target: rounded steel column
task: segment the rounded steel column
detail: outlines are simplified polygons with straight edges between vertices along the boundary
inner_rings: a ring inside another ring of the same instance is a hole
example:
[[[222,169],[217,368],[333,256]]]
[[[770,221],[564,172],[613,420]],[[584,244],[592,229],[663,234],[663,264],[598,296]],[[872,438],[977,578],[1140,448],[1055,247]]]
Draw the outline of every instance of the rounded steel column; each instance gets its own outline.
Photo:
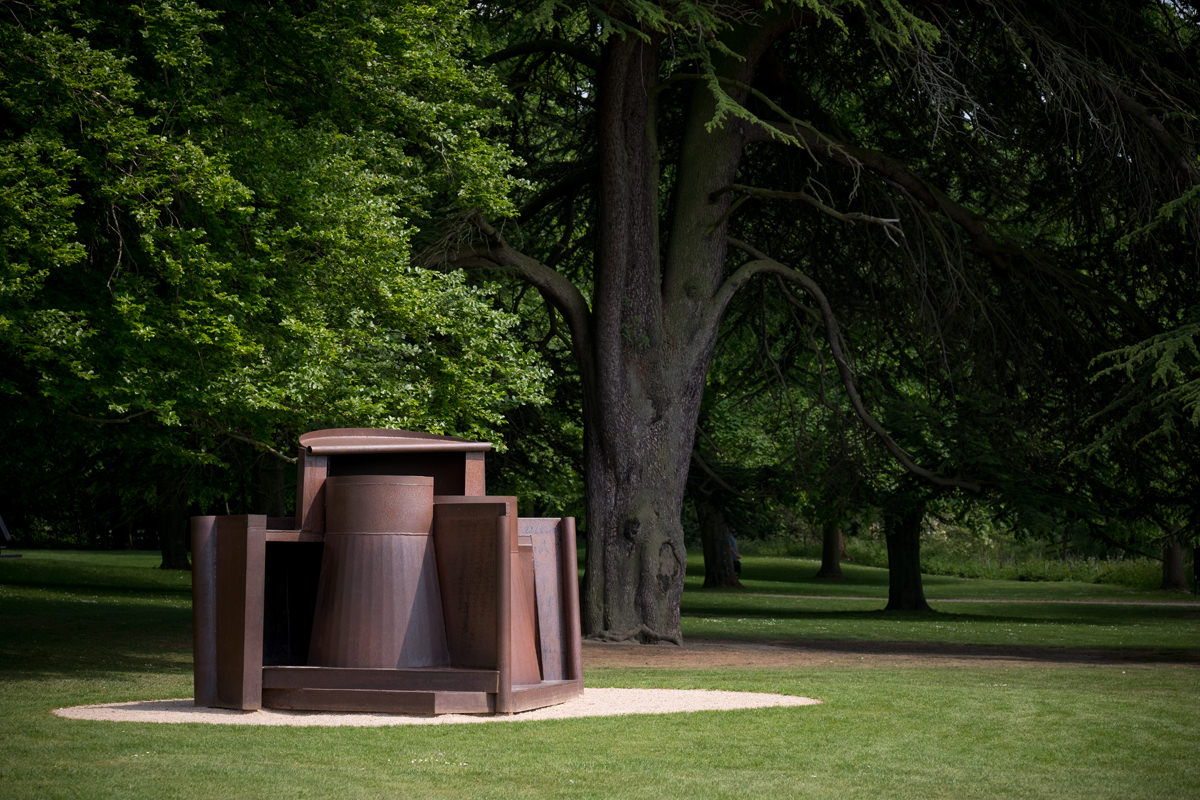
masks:
[[[355,475],[328,477],[325,482],[326,521],[324,550],[309,655],[310,666],[369,668],[393,668],[446,666],[449,660],[432,538],[433,478],[424,476]]]

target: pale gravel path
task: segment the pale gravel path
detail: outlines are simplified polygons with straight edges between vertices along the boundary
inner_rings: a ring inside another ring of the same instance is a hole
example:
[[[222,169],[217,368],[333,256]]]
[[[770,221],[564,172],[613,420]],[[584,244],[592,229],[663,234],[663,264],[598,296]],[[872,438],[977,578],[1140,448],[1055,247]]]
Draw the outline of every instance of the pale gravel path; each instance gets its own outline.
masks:
[[[813,705],[821,701],[799,696],[729,691],[649,689],[587,688],[582,696],[561,704],[518,714],[489,716],[449,715],[426,717],[383,714],[294,712],[273,710],[247,712],[196,707],[191,699],[157,700],[60,708],[53,712],[59,716],[74,719],[123,722],[180,723],[201,723],[233,725],[320,726],[324,727],[422,725],[536,721],[567,718],[676,713],[715,710],[730,710]]]

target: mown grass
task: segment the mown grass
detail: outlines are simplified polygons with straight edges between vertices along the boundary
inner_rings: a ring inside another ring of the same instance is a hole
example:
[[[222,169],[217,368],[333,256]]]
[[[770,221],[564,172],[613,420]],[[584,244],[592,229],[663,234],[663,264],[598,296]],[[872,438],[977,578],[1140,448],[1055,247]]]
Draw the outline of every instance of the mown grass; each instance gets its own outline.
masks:
[[[588,686],[702,688],[781,692],[821,698],[815,707],[468,726],[321,729],[85,722],[54,717],[50,710],[64,705],[190,696],[190,598],[177,576],[157,571],[151,555],[28,553],[24,559],[0,562],[0,798],[462,797],[781,798],[1150,798],[1195,796],[1194,756],[1200,749],[1199,607],[1114,605],[1103,591],[1088,605],[1027,602],[933,603],[941,612],[927,619],[880,614],[882,593],[829,601],[799,597],[810,592],[701,592],[690,588],[684,599],[686,633],[774,638],[853,639],[885,645],[914,636],[952,648],[965,642],[1026,647],[1056,640],[1062,648],[1126,647],[1134,656],[1117,661],[1031,661],[1029,666],[882,667],[866,656],[856,667],[777,669],[588,669]],[[1175,663],[1139,662],[1135,651],[1172,648]],[[747,560],[747,580],[785,566]],[[954,597],[973,598],[971,581],[955,586]]]
[[[921,566],[927,574],[1012,581],[1074,581],[1092,584],[1115,584],[1150,590],[1159,588],[1162,577],[1161,560],[1145,557],[1109,557],[1085,556],[1070,552],[1064,557],[1061,544],[1042,540],[1021,540],[1008,535],[981,536],[977,533],[935,528],[922,538]],[[754,556],[782,556],[792,558],[820,558],[820,543],[782,539],[749,540],[742,546],[743,554]],[[846,561],[865,566],[886,568],[888,559],[885,540],[869,537],[849,537],[845,542]]]
[[[819,565],[817,561],[778,557],[745,558],[741,591],[702,591],[702,560],[691,557],[683,606],[685,635],[725,638],[772,638],[807,641],[833,640],[974,645],[1170,651],[1181,654],[1200,648],[1200,603],[1190,595],[1150,592],[1108,584],[1006,581],[925,575],[924,584],[935,615],[883,613],[888,592],[886,569],[845,565],[843,581],[829,581],[813,577]]]
[[[1050,581],[1027,581],[977,578],[925,574],[923,581],[927,597],[932,601],[966,596],[973,599],[1034,600],[1091,600],[1134,601],[1193,600],[1191,596],[1137,588],[1116,584],[1062,580]],[[843,563],[844,580],[827,580],[814,577],[820,561],[804,558],[777,556],[759,556],[744,559],[743,584],[747,591],[779,594],[886,598],[888,591],[888,571],[884,568]],[[696,553],[688,557],[687,586],[697,590],[703,583],[703,558]]]

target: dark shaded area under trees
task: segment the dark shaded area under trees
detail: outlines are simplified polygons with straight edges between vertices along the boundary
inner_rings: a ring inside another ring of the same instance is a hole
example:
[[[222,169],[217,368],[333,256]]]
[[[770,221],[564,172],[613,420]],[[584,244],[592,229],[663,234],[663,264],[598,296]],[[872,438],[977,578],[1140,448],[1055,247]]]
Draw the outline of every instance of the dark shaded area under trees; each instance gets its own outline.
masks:
[[[0,413],[2,512],[26,540],[89,546],[161,546],[165,567],[186,567],[186,519],[191,513],[283,513],[295,496],[287,484],[299,432],[320,427],[378,425],[452,433],[503,442],[504,415],[525,402],[541,402],[545,370],[512,335],[517,318],[496,308],[492,293],[453,274],[435,274],[409,266],[409,241],[417,225],[455,205],[507,213],[510,155],[485,137],[497,88],[489,73],[456,57],[467,42],[458,3],[398,4],[367,2],[294,4],[210,2],[99,4],[69,1],[48,3],[0,2]]]
[[[600,8],[553,2],[390,4],[186,3],[110,6],[0,3],[0,431],[18,458],[0,462],[10,528],[37,521],[96,545],[141,544],[138,531],[161,528],[165,565],[181,564],[179,521],[192,511],[270,511],[287,503],[286,462],[301,430],[338,425],[389,425],[509,442],[498,483],[549,509],[585,494],[584,634],[605,639],[679,642],[687,502],[700,520],[712,585],[736,583],[721,534],[768,502],[795,509],[831,535],[870,515],[887,535],[893,609],[927,609],[919,575],[922,521],[945,509],[974,509],[1029,535],[1079,527],[1128,549],[1162,549],[1170,575],[1200,525],[1198,281],[1200,29],[1194,4],[1145,1],[1051,4],[993,0],[958,2],[612,3]]]
[[[593,17],[556,4],[488,6],[482,11],[500,35],[494,60],[513,88],[513,150],[526,156],[534,186],[519,225],[504,229],[473,217],[478,245],[449,248],[453,263],[506,269],[538,288],[568,328],[583,386],[588,522],[585,632],[605,638],[677,641],[683,534],[678,522],[695,433],[721,321],[738,293],[765,280],[803,306],[823,337],[820,378],[785,376],[784,382],[841,384],[837,411],[854,414],[870,431],[867,448],[887,453],[891,467],[870,454],[866,491],[883,511],[893,563],[891,608],[924,608],[917,549],[921,510],[937,498],[966,491],[1021,525],[1036,517],[1112,518],[1107,489],[1123,480],[1080,457],[1106,433],[1097,400],[1126,390],[1096,370],[1093,359],[1174,328],[1196,304],[1196,20],[1191,7],[1152,2],[1053,5],[985,1],[962,3],[864,3],[748,5],[620,3]],[[557,247],[579,237],[595,249]],[[1140,439],[1121,438],[1119,447],[1136,449]]]

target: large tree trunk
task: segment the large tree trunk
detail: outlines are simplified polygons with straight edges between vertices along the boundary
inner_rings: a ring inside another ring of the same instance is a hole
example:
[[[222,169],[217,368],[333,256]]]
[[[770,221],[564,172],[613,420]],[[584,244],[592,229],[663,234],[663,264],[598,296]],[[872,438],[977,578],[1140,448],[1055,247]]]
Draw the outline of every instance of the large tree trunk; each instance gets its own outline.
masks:
[[[607,640],[681,643],[679,611],[686,561],[681,521],[682,483],[686,478],[687,453],[678,454],[673,442],[660,435],[649,441],[634,433],[622,442],[605,442],[603,448],[590,437],[585,459],[588,517],[587,540],[587,566],[584,585],[584,634]],[[608,448],[616,444],[616,454]]]
[[[679,606],[684,580],[685,553],[680,516],[697,419],[718,325],[732,295],[762,269],[742,267],[726,281],[730,195],[746,138],[746,123],[732,119],[712,126],[717,102],[705,81],[683,81],[666,90],[660,84],[658,48],[664,46],[662,33],[614,33],[604,44],[597,81],[598,194],[595,262],[589,291],[582,291],[553,268],[511,248],[499,231],[480,219],[476,221],[487,242],[460,254],[460,262],[498,265],[518,273],[537,288],[565,319],[582,379],[587,503],[587,553],[583,598],[583,635],[608,639],[680,642]],[[753,24],[731,38],[730,47],[742,55],[721,55],[718,71],[727,77],[731,93],[744,95],[762,51],[778,32]],[[663,198],[656,127],[658,102],[676,102],[686,87],[692,103],[678,118],[685,121],[682,140],[676,149],[669,198]],[[666,213],[671,231],[665,243],[660,239],[660,220]]]
[[[831,523],[824,523],[822,530],[822,564],[814,577],[821,579],[840,580],[844,577],[840,564],[843,547],[843,540],[841,526]]]
[[[575,342],[584,380],[585,468],[588,514],[583,633],[594,638],[681,643],[679,612],[686,566],[681,513],[697,418],[722,308],[716,298],[725,274],[727,192],[720,191],[733,181],[743,142],[741,129],[705,127],[714,110],[711,94],[699,86],[679,154],[671,204],[671,234],[665,250],[660,239],[661,181],[654,115],[659,97],[657,43],[632,36],[612,37],[604,48],[599,82],[598,143],[600,158],[600,195],[596,261],[588,337]]]
[[[1186,551],[1182,540],[1176,534],[1165,538],[1163,545],[1163,568],[1161,588],[1165,590],[1186,592],[1190,590],[1186,572]]]
[[[693,494],[698,518],[703,548],[704,564],[704,588],[741,588],[739,567],[732,544],[732,532],[719,502],[710,497],[697,492]]]
[[[922,500],[913,501],[900,496],[892,506],[884,509],[884,527],[887,546],[889,574],[889,598],[886,611],[931,611],[924,595],[920,563],[920,537],[926,502]]]
[[[585,477],[587,500],[587,560],[583,596],[583,634],[604,639],[680,642],[679,603],[682,593],[685,553],[680,515],[691,439],[686,420],[690,404],[676,392],[677,380],[661,356],[670,344],[663,341],[657,202],[659,172],[650,98],[656,78],[654,47],[633,37],[615,38],[605,47],[602,68],[598,140],[601,156],[600,209],[590,357],[593,371],[584,373]],[[682,448],[677,440],[682,432],[688,443]]]

